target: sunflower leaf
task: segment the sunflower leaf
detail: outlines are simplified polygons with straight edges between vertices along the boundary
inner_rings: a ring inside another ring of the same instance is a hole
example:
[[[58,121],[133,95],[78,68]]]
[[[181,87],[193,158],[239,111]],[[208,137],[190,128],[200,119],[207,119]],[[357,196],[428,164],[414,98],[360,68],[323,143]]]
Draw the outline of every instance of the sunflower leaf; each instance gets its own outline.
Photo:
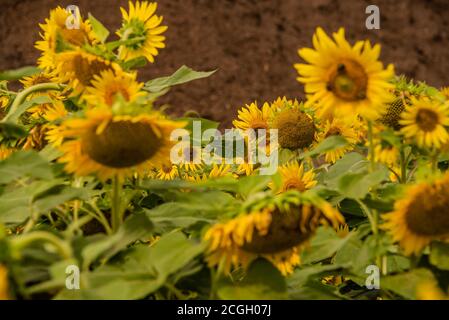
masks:
[[[7,70],[0,72],[0,80],[3,80],[12,81],[21,79],[25,77],[34,75],[39,73],[42,71],[38,68],[33,66],[27,66],[12,70]]]
[[[110,33],[106,27],[90,13],[88,14],[89,18],[88,18],[91,24],[92,28],[93,31],[101,42],[104,43],[108,37]]]

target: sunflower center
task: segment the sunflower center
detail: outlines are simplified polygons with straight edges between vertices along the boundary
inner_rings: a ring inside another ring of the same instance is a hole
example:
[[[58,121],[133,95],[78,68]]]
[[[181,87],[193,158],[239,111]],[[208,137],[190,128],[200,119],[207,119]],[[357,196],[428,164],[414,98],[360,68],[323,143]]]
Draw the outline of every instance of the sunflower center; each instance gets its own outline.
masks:
[[[328,90],[333,92],[338,98],[348,101],[354,101],[366,99],[366,95],[368,80],[368,78],[364,69],[358,62],[348,59],[344,59],[333,68],[330,75],[328,85]]]
[[[386,112],[382,117],[380,120],[381,123],[395,130],[398,130],[402,127],[399,123],[400,117],[401,119],[401,114],[405,109],[402,99],[397,99],[392,103],[387,106]]]
[[[115,100],[116,96],[116,95],[121,94],[123,98],[127,101],[131,100],[130,99],[130,95],[127,89],[119,85],[117,85],[106,88],[104,98],[107,105],[112,106]]]
[[[109,70],[112,68],[105,62],[100,60],[96,60],[90,61],[87,58],[80,55],[75,55],[73,63],[76,79],[78,79],[82,85],[86,86],[90,85],[92,80],[93,80],[94,76],[99,74],[105,70]]]
[[[301,219],[301,212],[297,206],[296,209],[286,212],[281,212],[277,210],[272,213],[272,218],[270,226],[267,233],[263,236],[256,232],[253,234],[251,242],[245,243],[242,247],[242,249],[248,252],[263,254],[268,254],[281,252],[294,247],[306,241],[312,234],[311,230],[305,233],[300,229]]]
[[[124,168],[134,166],[140,164],[149,159],[155,154],[160,147],[160,139],[153,130],[150,125],[142,123],[134,123],[127,121],[111,122],[101,133],[97,134],[95,127],[88,131],[82,138],[82,145],[83,151],[87,153],[93,160],[103,165],[115,168]]]
[[[426,236],[440,236],[449,234],[449,185],[443,184],[444,185],[434,186],[425,189],[417,195],[407,208],[406,221],[408,228],[416,234]]]
[[[285,110],[280,112],[274,120],[273,124],[273,128],[278,129],[278,139],[279,145],[283,148],[292,149],[296,149],[308,147],[313,142],[315,133],[315,127],[312,119],[307,114],[295,109],[290,110]]]
[[[162,171],[166,174],[167,174],[171,173],[172,169],[172,166],[171,165],[163,164],[161,168]]]
[[[432,110],[423,108],[422,108],[418,110],[416,117],[416,122],[420,129],[426,132],[430,132],[434,130],[438,124],[439,122],[439,118],[437,113]]]
[[[304,182],[299,179],[295,178],[297,179],[288,179],[284,184],[284,189],[287,190],[297,190],[301,192],[304,192],[306,189]]]

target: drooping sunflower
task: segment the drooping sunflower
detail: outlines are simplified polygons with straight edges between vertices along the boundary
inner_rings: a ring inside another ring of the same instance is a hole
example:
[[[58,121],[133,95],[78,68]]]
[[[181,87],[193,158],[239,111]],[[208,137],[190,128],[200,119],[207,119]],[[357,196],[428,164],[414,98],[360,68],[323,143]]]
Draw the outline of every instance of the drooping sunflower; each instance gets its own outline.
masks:
[[[65,163],[65,170],[80,176],[95,174],[101,179],[105,180],[114,176],[122,179],[133,174],[148,174],[151,168],[162,165],[169,159],[170,151],[173,144],[169,139],[170,134],[174,129],[184,127],[184,123],[176,122],[166,119],[157,113],[149,114],[143,113],[139,115],[114,115],[109,108],[97,108],[86,111],[86,118],[70,119],[63,121],[61,134],[65,139],[59,148],[63,153],[59,161]]]
[[[292,150],[307,148],[313,143],[315,136],[316,128],[312,117],[308,114],[300,109],[298,104],[290,104],[287,102],[282,109],[277,109],[270,124],[272,129],[278,129],[278,143],[279,147]]]
[[[157,168],[156,175],[155,175],[157,179],[164,180],[173,180],[180,175],[177,166],[167,161],[168,162],[162,164],[161,166]]]
[[[406,255],[418,254],[429,244],[433,241],[444,241],[449,242],[449,175],[445,175],[443,178],[430,182],[423,182],[410,187],[407,191],[406,195],[395,203],[394,211],[383,216],[384,220],[386,221],[382,227],[390,233],[394,241],[398,243]]]
[[[84,96],[85,99],[90,106],[105,105],[112,106],[117,95],[121,95],[126,102],[133,101],[144,94],[140,90],[144,84],[136,81],[136,73],[127,73],[123,72],[118,74],[110,69],[107,69],[94,76],[90,86],[86,88],[86,92]]]
[[[257,102],[254,102],[249,105],[247,105],[238,111],[238,121],[237,119],[233,121],[233,125],[237,128],[243,130],[253,129],[255,130],[262,129],[269,130],[269,122],[273,115],[273,111],[272,106],[268,103],[264,103],[261,110],[257,105]]]
[[[290,274],[300,262],[299,255],[302,249],[314,234],[317,227],[323,223],[337,228],[344,218],[328,203],[323,200],[314,202],[300,201],[297,196],[291,197],[291,195],[282,194],[286,196],[277,201],[263,200],[267,204],[257,205],[229,220],[214,225],[206,233],[204,238],[209,244],[206,259],[210,267],[221,265],[223,272],[227,273],[240,266],[246,268],[255,258],[262,257],[270,261],[285,275]]]
[[[315,186],[318,183],[315,179],[315,173],[311,170],[305,172],[303,163],[299,164],[297,161],[284,164],[277,169],[281,176],[281,185],[275,190],[278,194],[290,190],[296,190],[300,192],[303,192]],[[272,189],[276,189],[275,183],[271,182],[268,186]]]
[[[66,23],[71,14],[63,8],[59,7],[55,9],[51,10],[49,18],[45,19],[45,23],[39,25],[43,31],[41,35],[42,40],[37,41],[35,47],[43,53],[38,60],[39,68],[47,70],[53,70],[56,66],[55,58],[58,53],[80,47],[86,44],[92,45],[99,42],[92,29],[89,21],[81,18],[78,11],[77,16],[80,17],[79,23],[79,27],[68,28]]]
[[[402,114],[402,118],[399,122],[402,126],[401,131],[405,137],[416,141],[417,145],[421,147],[439,148],[449,140],[449,135],[445,127],[449,125],[449,104],[443,104],[438,101],[423,97],[417,99],[413,97],[411,99],[411,104],[407,106],[405,110]]]
[[[73,91],[72,95],[77,96],[83,93],[87,87],[92,86],[94,81],[96,80],[95,76],[100,76],[105,71],[109,71],[117,77],[121,77],[123,72],[121,68],[117,63],[106,60],[101,57],[92,54],[84,51],[81,49],[76,49],[78,50],[69,51],[58,54],[55,59],[57,67],[56,71],[61,82],[67,82]]]
[[[352,47],[345,38],[345,32],[342,27],[331,38],[319,27],[313,37],[313,49],[309,48],[299,49],[298,54],[309,64],[294,64],[299,74],[298,81],[305,85],[305,92],[309,99],[307,104],[314,106],[318,102],[318,116],[326,119],[332,114],[345,116],[358,114],[367,119],[373,120],[379,117],[385,110],[385,104],[393,100],[390,92],[395,86],[388,81],[394,76],[394,68],[390,64],[385,70],[382,63],[378,60],[380,52],[380,45],[371,46],[370,41],[359,41]]]
[[[340,136],[346,139],[348,143],[347,145],[325,152],[324,155],[325,161],[329,163],[335,163],[339,159],[345,154],[350,151],[354,150],[354,145],[360,141],[360,137],[357,131],[354,129],[353,124],[349,124],[339,118],[335,118],[331,120],[327,120],[322,127],[320,132],[317,133],[316,137],[317,145],[325,139],[331,136]]]
[[[119,49],[119,55],[120,59],[129,60],[144,56],[149,62],[154,62],[154,57],[158,55],[159,49],[165,48],[165,36],[161,35],[167,30],[167,26],[163,26],[161,25],[163,18],[154,14],[157,8],[157,3],[150,3],[146,1],[137,1],[134,5],[130,0],[129,5],[129,11],[127,12],[124,8],[120,8],[123,16],[123,24],[121,28],[117,33],[120,36],[121,40],[132,40],[129,44],[122,45]]]

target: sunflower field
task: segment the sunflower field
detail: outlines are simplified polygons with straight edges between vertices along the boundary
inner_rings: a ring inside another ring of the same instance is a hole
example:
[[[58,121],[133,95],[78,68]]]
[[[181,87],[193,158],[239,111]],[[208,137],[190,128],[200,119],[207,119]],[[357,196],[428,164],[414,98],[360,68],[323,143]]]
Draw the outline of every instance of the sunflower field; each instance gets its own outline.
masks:
[[[159,98],[170,93],[170,88],[191,81],[203,81],[221,70],[197,71],[182,65],[174,74],[141,82],[137,72],[147,63],[153,63],[164,48],[166,25],[157,11],[157,3],[132,0],[126,8],[120,8],[123,24],[113,34],[91,14],[77,20],[63,7],[54,8],[40,26],[41,39],[34,45],[41,54],[36,66],[0,72],[0,299],[193,299],[339,299],[344,300],[449,299],[449,88],[439,88],[396,74],[393,65],[384,65],[379,59],[381,46],[365,40],[349,43],[342,28],[330,34],[317,26],[310,48],[299,48],[297,69],[298,90],[306,92],[304,102],[281,96],[274,101],[255,101],[241,107],[233,122],[231,148],[228,137],[206,134],[225,131],[219,123],[191,113],[177,119],[169,116]],[[264,173],[264,165],[248,155],[253,142],[266,157],[276,160],[274,172]],[[11,81],[21,81],[18,92],[9,89]],[[212,142],[226,150],[226,155],[210,147]],[[235,152],[239,143],[244,146],[243,153]]]

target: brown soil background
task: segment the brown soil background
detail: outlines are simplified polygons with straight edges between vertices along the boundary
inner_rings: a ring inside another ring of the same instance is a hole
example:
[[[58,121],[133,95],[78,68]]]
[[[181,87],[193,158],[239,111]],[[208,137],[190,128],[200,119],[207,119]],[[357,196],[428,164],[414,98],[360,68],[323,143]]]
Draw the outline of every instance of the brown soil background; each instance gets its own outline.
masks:
[[[300,60],[296,53],[298,48],[311,45],[311,38],[316,26],[322,26],[328,32],[335,31],[341,26],[346,28],[347,37],[352,41],[359,39],[369,39],[382,44],[382,59],[384,63],[395,63],[397,73],[402,73],[438,87],[449,84],[449,0],[387,0],[383,1],[345,0],[175,0],[159,0],[158,14],[163,15],[167,26],[167,48],[162,50],[155,63],[141,70],[139,78],[143,81],[172,73],[183,64],[198,70],[220,69],[211,77],[174,88],[162,101],[170,105],[170,112],[179,116],[190,110],[195,110],[203,116],[229,125],[238,108],[252,101],[270,101],[279,96],[303,98],[303,88],[295,79],[297,74],[292,65]],[[39,54],[32,44],[39,38],[38,22],[43,22],[50,8],[72,4],[78,5],[84,17],[89,11],[112,31],[119,28],[121,17],[119,5],[127,7],[127,1],[115,0],[65,0],[61,1],[43,0],[0,0],[0,70],[34,64]],[[367,30],[365,26],[365,7],[370,4],[379,5],[381,16],[381,30]]]

